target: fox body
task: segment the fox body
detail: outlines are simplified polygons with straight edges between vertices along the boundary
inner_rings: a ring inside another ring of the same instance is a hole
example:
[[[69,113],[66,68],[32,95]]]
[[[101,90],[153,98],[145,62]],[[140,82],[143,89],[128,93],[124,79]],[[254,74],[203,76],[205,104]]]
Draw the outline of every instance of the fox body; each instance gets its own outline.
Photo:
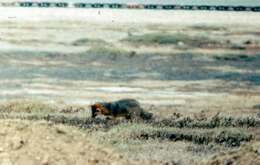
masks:
[[[118,117],[124,117],[127,119],[141,118],[142,119],[151,119],[152,117],[152,113],[144,112],[137,100],[131,99],[124,99],[120,100],[112,102],[99,102],[92,105],[91,104],[92,118],[94,118],[99,114],[101,114],[107,116],[111,116],[115,118]]]

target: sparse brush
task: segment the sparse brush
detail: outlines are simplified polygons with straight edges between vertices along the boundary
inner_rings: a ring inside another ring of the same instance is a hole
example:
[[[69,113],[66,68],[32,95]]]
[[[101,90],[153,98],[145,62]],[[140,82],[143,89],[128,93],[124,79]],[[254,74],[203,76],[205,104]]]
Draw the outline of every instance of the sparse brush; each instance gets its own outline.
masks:
[[[59,108],[41,102],[24,100],[17,100],[0,105],[0,118],[6,119],[39,120],[43,120],[51,122],[76,126],[82,128],[93,130],[101,130],[112,131],[111,138],[130,140],[145,140],[154,139],[176,141],[188,141],[197,144],[208,144],[214,142],[228,147],[239,146],[241,142],[252,140],[252,135],[234,127],[248,128],[249,127],[260,127],[260,119],[252,116],[240,117],[222,116],[218,113],[209,119],[204,115],[198,117],[182,116],[179,114],[175,114],[170,118],[164,119],[159,121],[154,118],[151,120],[152,114],[149,112],[142,114],[144,118],[151,119],[146,121],[136,121],[128,122],[121,120],[94,119],[78,113],[80,111],[84,111],[83,107],[72,108],[74,106],[65,106],[59,110]],[[202,130],[199,128],[208,128]],[[226,127],[224,129],[220,127]]]
[[[58,108],[58,111],[61,113],[75,113],[80,112],[85,110],[85,107],[81,106],[79,106],[73,105],[75,106],[68,105],[64,105],[66,106],[62,106]]]
[[[155,121],[154,120],[153,125],[161,126],[165,126],[181,128],[206,128],[211,129],[209,128],[224,127],[260,127],[260,122],[259,118],[253,116],[241,117],[221,116],[218,114],[214,116],[213,117],[201,120],[195,119],[197,118],[188,117],[184,117],[176,119],[177,118],[169,118],[163,119],[159,121]]]
[[[145,124],[140,124],[134,123],[136,124],[132,124],[124,125],[120,124],[114,127],[107,132],[106,136],[108,139],[112,139],[112,141],[116,141],[119,143],[127,143],[132,140],[139,141],[155,139],[161,140],[180,141],[188,141],[197,144],[202,144],[206,145],[210,143],[215,143],[229,147],[234,147],[239,146],[241,142],[251,141],[252,135],[245,132],[239,129],[233,129],[235,128],[227,129],[201,130],[199,129],[181,129],[166,127],[153,127],[149,125]],[[101,138],[101,141],[107,140]]]
[[[86,117],[82,116],[78,116],[77,114],[70,114],[54,113],[50,114],[42,113],[0,113],[0,119],[13,119],[30,120],[34,121],[43,120],[50,122],[56,123],[57,124],[61,124],[70,125],[86,129],[98,129],[96,128],[103,129],[108,129],[123,122],[124,121],[118,120],[109,120],[98,118],[93,119],[93,118]]]
[[[20,113],[35,113],[39,112],[44,113],[53,113],[55,112],[57,107],[40,101],[34,100],[14,100],[12,101],[6,102],[1,104],[0,107],[0,112],[5,112],[9,113],[13,112]]]
[[[221,26],[217,26],[203,25],[192,25],[194,26],[190,26],[189,28],[194,30],[209,31],[223,31],[221,30],[225,31],[226,29],[226,27]]]
[[[217,143],[222,144],[228,147],[231,147],[240,146],[240,143],[243,141],[250,141],[252,139],[252,135],[251,134],[247,134],[241,131],[237,130],[231,130],[233,129],[229,130],[225,130],[221,131],[215,135],[214,140]]]
[[[208,38],[205,36],[190,36],[186,34],[182,33],[174,33],[176,34],[168,33],[147,33],[149,34],[137,35],[132,35],[122,40],[133,44],[142,44],[146,45],[153,44],[167,45],[172,44],[177,44],[182,43],[189,46],[197,47],[201,47],[210,45],[214,45],[219,44],[219,42]]]
[[[213,56],[214,59],[220,61],[240,61],[249,62],[259,59],[259,55],[254,56],[250,56],[243,54],[233,55],[235,54],[227,54],[223,55],[217,55]]]

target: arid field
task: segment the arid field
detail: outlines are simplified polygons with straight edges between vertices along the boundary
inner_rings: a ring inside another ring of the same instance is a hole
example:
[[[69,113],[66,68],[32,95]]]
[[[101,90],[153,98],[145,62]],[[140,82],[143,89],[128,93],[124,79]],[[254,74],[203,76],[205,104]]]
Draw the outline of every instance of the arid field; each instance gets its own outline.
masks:
[[[16,8],[0,8],[0,165],[40,165],[131,164],[170,164],[174,165],[207,164],[217,165],[222,164],[241,164],[260,165],[260,20],[260,14],[251,12],[169,11],[156,10],[62,9]],[[90,105],[98,101],[112,101],[124,98],[137,99],[145,110],[154,114],[153,120],[129,122],[121,118],[114,120],[108,120],[102,116],[95,119],[90,118]]]

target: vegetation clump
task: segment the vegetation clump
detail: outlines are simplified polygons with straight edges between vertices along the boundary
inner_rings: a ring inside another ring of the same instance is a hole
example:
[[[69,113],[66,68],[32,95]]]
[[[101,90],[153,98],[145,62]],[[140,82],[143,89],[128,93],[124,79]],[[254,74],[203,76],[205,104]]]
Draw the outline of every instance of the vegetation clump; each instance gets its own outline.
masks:
[[[131,35],[124,39],[122,40],[133,44],[139,44],[148,45],[152,44],[167,45],[174,44],[172,45],[180,44],[184,44],[193,47],[201,47],[213,45],[217,45],[221,44],[217,41],[204,36],[191,36],[181,33],[147,33],[149,34],[137,35]]]
[[[243,141],[250,141],[252,139],[252,135],[246,134],[244,132],[235,130],[231,130],[227,131],[228,130],[222,130],[224,131],[220,131],[215,137],[214,140],[216,143],[224,145],[228,147],[233,147],[240,146],[240,143]]]
[[[123,49],[118,48],[113,46],[99,45],[95,45],[91,47],[86,53],[87,54],[101,56],[108,56],[112,58],[112,60],[116,60],[117,56],[125,55],[129,55],[129,56],[133,54],[133,52],[129,52]]]
[[[22,113],[53,113],[55,112],[57,108],[56,107],[46,103],[40,102],[42,101],[32,100],[26,100],[22,99],[20,100],[15,100],[3,103],[0,106],[0,112],[2,113],[4,112],[9,113],[13,112],[12,113],[16,112],[17,113],[21,112]]]
[[[95,39],[85,38],[81,38],[79,39],[78,39],[72,42],[72,45],[75,46],[81,46],[92,45],[96,45],[101,44],[103,45],[106,44],[104,45],[109,44],[107,42],[101,39]]]
[[[251,56],[243,54],[238,55],[226,54],[228,55],[224,55],[218,56],[220,55],[215,55],[213,58],[218,61],[235,61],[240,62],[238,61],[243,62],[251,62],[255,60],[258,60],[256,59],[260,57],[258,55],[254,56]]]
[[[260,121],[258,118],[251,116],[241,117],[221,116],[218,114],[214,116],[213,117],[202,120],[201,121],[195,118],[189,117],[181,117],[176,119],[175,117],[171,117],[163,119],[159,121],[154,121],[153,123],[154,125],[165,126],[181,128],[207,128],[207,129],[219,127],[258,127],[256,128],[260,127]]]
[[[127,143],[130,141],[156,140],[182,141],[186,141],[191,142],[195,144],[206,145],[213,143],[226,146],[227,147],[235,147],[240,146],[241,142],[245,142],[249,141],[253,138],[252,135],[240,129],[233,128],[231,129],[216,129],[210,130],[192,129],[182,129],[166,127],[157,127],[151,126],[147,124],[135,124],[137,123],[129,125],[124,125],[120,124],[114,127],[107,132],[108,138],[114,141],[118,141],[118,143]],[[106,139],[101,139],[102,142]]]

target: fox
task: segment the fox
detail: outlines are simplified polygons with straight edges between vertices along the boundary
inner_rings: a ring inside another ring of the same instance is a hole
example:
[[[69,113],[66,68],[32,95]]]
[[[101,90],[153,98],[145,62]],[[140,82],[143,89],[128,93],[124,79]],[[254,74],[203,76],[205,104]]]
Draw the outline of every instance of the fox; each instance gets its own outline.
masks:
[[[119,100],[111,102],[96,102],[95,104],[91,105],[91,110],[92,118],[94,118],[98,115],[100,114],[106,116],[110,116],[114,119],[118,117],[123,117],[128,120],[136,119],[140,119],[147,120],[152,119],[153,114],[148,112],[145,112],[141,107],[138,101],[134,99],[122,99],[120,100]]]

